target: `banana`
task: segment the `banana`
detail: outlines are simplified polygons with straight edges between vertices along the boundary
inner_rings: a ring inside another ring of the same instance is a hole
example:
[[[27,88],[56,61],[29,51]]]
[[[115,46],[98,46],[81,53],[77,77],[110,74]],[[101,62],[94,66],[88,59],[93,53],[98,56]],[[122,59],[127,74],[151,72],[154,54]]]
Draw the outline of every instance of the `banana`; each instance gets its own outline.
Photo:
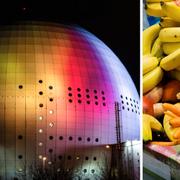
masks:
[[[174,69],[178,67],[179,65],[180,67],[180,49],[179,49],[175,51],[162,59],[161,58],[160,67],[167,71],[173,70]]]
[[[159,24],[155,24],[149,27],[143,31],[143,55],[148,54],[150,54],[152,46],[152,45],[154,41],[157,37],[159,33],[161,28]]]
[[[180,22],[180,5],[179,7],[176,3],[176,1],[172,1],[170,2],[160,2],[162,9],[162,10],[166,16],[170,17],[171,18],[175,21]]]
[[[165,16],[164,12],[162,10],[160,3],[146,3],[145,8],[147,15],[151,16],[160,17]]]
[[[143,120],[146,119],[148,119],[149,120],[151,129],[155,131],[159,131],[163,132],[163,128],[160,122],[154,117],[148,114],[143,114]]]
[[[171,0],[146,0],[147,3],[160,3],[161,1],[166,2],[173,1]]]
[[[149,57],[143,57],[143,75],[149,72],[155,68],[155,66],[156,68],[159,62],[157,58],[158,57],[151,56]]]
[[[173,71],[169,71],[168,73],[171,78],[175,79],[180,81],[180,71],[178,70],[171,70]]]
[[[152,140],[152,131],[150,126],[150,122],[149,119],[145,118],[145,120],[143,117],[143,140],[146,141]]]
[[[164,130],[161,124],[157,119],[152,116],[148,114],[143,114],[143,140],[145,141],[152,140],[152,130],[154,131],[158,131],[163,132]]]
[[[151,52],[152,55],[158,57],[158,58],[162,56],[163,55],[162,42],[161,43],[159,36],[155,41],[152,47]]]
[[[159,23],[162,28],[173,27],[180,27],[180,22],[174,21],[172,18],[168,17],[161,17],[160,22],[161,23]]]
[[[162,80],[163,76],[163,74],[164,74],[162,69],[158,66],[159,67],[157,67],[148,73],[143,76],[143,93],[145,93],[152,89],[157,85],[158,85],[161,80]]]
[[[159,37],[162,42],[180,42],[180,27],[170,27],[168,28],[163,28],[159,33]]]
[[[180,42],[166,42],[168,43],[163,43],[162,46],[163,52],[167,55],[171,54],[172,53],[178,49],[180,49]]]

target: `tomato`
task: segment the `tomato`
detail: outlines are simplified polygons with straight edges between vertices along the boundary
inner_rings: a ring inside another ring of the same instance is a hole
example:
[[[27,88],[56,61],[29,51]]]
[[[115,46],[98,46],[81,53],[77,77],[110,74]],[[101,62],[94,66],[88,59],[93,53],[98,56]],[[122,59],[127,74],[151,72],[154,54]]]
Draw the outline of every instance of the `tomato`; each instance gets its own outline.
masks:
[[[154,114],[153,105],[153,101],[145,96],[143,96],[143,113],[149,114],[153,116]]]

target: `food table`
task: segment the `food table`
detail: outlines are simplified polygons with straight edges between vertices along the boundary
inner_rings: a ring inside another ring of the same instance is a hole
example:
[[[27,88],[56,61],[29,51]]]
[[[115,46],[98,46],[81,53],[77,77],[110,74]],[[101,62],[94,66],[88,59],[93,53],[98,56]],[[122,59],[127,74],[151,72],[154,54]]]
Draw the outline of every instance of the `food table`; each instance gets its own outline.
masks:
[[[145,180],[152,179],[163,179],[170,180],[170,179],[177,180],[175,179],[179,180],[180,178],[180,145],[172,146],[163,146],[146,144],[143,147],[143,158],[144,178]]]

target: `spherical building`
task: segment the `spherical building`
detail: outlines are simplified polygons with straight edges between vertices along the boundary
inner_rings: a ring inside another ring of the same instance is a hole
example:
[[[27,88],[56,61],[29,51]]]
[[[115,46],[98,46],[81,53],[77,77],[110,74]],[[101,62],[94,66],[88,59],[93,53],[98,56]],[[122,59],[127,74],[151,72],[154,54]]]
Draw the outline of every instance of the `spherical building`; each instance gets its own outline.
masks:
[[[25,22],[17,24],[0,27],[0,165],[0,180],[9,179],[16,177],[17,173],[23,172],[28,173],[29,168],[32,164],[41,165],[45,168],[54,164],[57,170],[60,171],[58,165],[62,160],[66,169],[75,168],[80,172],[85,173],[84,177],[90,177],[90,174],[99,174],[99,165],[104,157],[104,153],[111,151],[109,146],[117,143],[135,140],[139,140],[139,115],[140,107],[138,94],[131,78],[124,66],[112,51],[100,40],[90,33],[80,27],[60,25],[55,23],[33,22]]]

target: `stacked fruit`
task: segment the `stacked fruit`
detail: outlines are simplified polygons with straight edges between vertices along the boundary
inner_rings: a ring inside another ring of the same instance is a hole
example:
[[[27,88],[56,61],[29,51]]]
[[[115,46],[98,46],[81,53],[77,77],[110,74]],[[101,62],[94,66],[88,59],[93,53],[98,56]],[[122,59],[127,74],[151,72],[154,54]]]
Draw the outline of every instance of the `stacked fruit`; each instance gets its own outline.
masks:
[[[143,139],[145,142],[150,141],[154,144],[165,145],[174,145],[180,143],[180,75],[180,1],[164,0],[163,1],[157,0],[148,0],[145,7],[147,15],[159,17],[161,18],[160,23],[151,26],[144,30],[143,35]],[[158,132],[158,137],[161,136],[162,137],[158,138],[154,135],[153,136],[154,132]],[[154,141],[158,139],[161,141]]]

